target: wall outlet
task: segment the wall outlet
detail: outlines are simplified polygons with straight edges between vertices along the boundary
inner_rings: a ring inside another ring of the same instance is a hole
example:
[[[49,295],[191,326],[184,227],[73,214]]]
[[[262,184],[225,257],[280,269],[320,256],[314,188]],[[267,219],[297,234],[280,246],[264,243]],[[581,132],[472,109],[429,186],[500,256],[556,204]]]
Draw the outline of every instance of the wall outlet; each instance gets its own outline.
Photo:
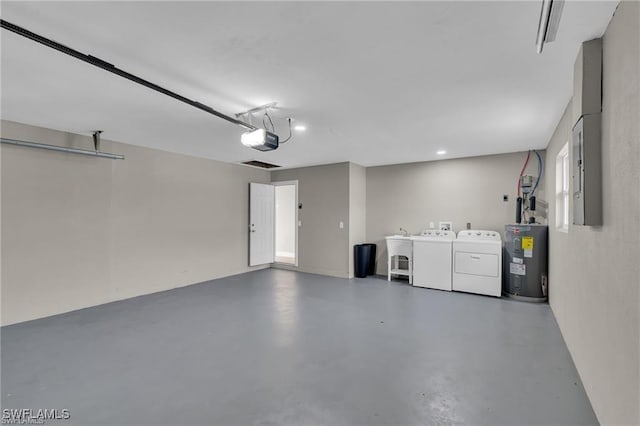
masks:
[[[302,222],[300,219],[298,222],[298,226],[301,227],[302,226]]]
[[[344,224],[341,220],[339,223],[339,228],[342,229],[344,228]]]
[[[434,222],[429,222],[429,227],[430,229],[434,229],[435,227],[435,226]]]

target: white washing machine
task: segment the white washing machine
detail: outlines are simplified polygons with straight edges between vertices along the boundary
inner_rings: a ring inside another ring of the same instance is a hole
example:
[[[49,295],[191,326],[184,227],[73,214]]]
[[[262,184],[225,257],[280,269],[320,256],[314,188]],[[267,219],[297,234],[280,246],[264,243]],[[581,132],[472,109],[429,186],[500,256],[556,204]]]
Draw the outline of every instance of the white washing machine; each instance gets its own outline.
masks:
[[[413,286],[452,291],[452,242],[456,237],[454,231],[440,230],[429,230],[423,232],[421,236],[412,236],[413,244]]]
[[[502,244],[500,234],[494,231],[478,230],[465,230],[459,232],[457,238],[453,243],[453,280],[452,287],[454,291],[482,294],[497,297],[501,297],[502,279]]]

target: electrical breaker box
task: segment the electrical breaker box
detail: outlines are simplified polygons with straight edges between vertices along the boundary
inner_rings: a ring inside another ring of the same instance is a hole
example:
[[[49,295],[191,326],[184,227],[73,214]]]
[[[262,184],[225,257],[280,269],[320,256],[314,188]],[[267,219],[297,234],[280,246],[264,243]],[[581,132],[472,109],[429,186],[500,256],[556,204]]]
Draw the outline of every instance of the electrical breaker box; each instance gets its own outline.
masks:
[[[598,38],[582,43],[574,65],[574,80],[572,122],[575,123],[584,115],[599,113],[602,111],[602,39]]]
[[[601,160],[601,114],[593,114],[583,115],[574,126],[571,155],[572,160],[573,208],[573,225],[579,225],[597,226],[602,225],[602,183]]]

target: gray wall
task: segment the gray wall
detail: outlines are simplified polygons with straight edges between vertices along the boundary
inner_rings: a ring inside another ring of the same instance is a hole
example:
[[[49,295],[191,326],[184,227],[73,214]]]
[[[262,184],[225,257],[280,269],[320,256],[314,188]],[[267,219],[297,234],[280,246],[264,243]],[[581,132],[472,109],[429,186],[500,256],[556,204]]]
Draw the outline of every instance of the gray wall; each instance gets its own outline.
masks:
[[[488,229],[502,232],[505,224],[515,222],[515,203],[518,178],[526,157],[526,152],[517,153],[366,168],[366,199],[366,224],[368,241],[377,244],[377,274],[387,274],[385,236],[398,233],[400,226],[414,235],[429,227],[429,222],[434,222],[437,228],[439,221],[452,221],[456,232],[465,228],[468,221],[473,229]],[[537,176],[537,163],[533,154],[526,172]],[[538,201],[546,200],[543,177],[538,194]],[[503,194],[509,195],[509,202],[503,202]],[[543,213],[541,204],[539,213]]]
[[[349,277],[354,277],[354,266],[353,245],[360,244],[366,242],[366,168],[350,162],[349,167]]]
[[[639,265],[640,253],[640,132],[640,80],[640,3],[622,1],[606,32],[603,41],[603,127],[602,148],[604,225],[600,227],[570,226],[568,234],[555,230],[555,200],[550,196],[550,303],[595,411],[601,424],[640,424],[640,269]],[[547,194],[555,192],[555,158],[565,142],[570,141],[572,122],[572,106],[570,102],[547,148]]]
[[[255,169],[103,140],[102,150],[126,154],[126,160],[119,161],[2,145],[2,284],[2,324],[9,324],[190,284],[248,271],[248,182],[269,182],[269,173]],[[2,121],[2,136],[44,143],[89,148],[91,144],[89,137]]]
[[[302,223],[298,233],[298,267],[278,266],[283,268],[340,277],[349,277],[349,271],[349,162],[329,165],[282,170],[271,172],[271,182],[298,180],[298,198],[303,207],[299,212],[299,219]],[[343,222],[344,228],[339,228],[339,222]]]

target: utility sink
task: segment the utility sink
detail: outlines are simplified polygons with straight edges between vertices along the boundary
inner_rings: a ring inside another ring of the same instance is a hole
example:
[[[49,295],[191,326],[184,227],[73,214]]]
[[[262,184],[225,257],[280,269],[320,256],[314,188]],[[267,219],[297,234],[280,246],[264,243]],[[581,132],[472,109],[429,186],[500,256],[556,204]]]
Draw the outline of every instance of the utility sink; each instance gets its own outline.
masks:
[[[387,263],[388,269],[388,280],[390,281],[392,275],[399,275],[408,276],[410,285],[412,284],[413,242],[412,237],[408,235],[397,234],[395,235],[385,237],[386,241],[388,259]],[[407,269],[400,268],[400,258],[406,259],[407,263]]]
[[[396,234],[397,235],[387,236],[384,238],[388,240],[391,239],[396,239],[407,240],[411,240],[412,238],[412,237],[408,235]]]

